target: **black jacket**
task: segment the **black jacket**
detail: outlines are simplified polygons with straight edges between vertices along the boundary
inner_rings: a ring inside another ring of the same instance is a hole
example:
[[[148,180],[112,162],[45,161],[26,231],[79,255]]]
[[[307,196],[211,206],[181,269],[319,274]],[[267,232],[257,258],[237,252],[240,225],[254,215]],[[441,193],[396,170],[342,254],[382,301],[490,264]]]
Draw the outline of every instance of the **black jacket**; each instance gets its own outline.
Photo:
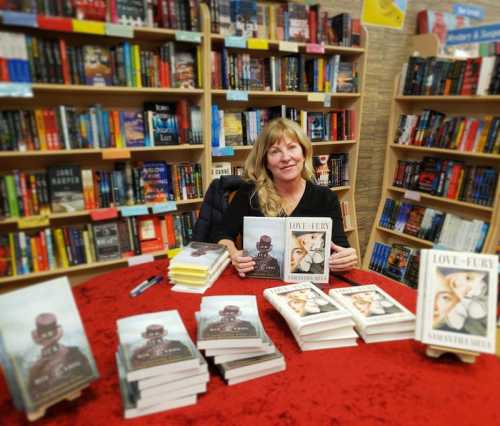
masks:
[[[244,182],[242,178],[238,176],[222,176],[212,181],[204,197],[204,200],[201,206],[199,216],[193,231],[193,241],[212,242],[216,243],[218,240],[216,234],[216,228],[222,221],[223,214],[229,205],[228,197],[230,192],[237,191]]]

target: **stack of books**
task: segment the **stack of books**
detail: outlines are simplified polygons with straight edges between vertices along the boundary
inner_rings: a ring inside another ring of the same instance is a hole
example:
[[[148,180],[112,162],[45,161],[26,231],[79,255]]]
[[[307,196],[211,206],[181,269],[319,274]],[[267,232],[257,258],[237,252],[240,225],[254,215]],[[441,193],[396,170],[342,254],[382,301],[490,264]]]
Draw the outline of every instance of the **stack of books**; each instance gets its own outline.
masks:
[[[287,322],[296,340],[302,351],[356,346],[357,335],[354,329],[354,323],[351,313],[333,300],[309,281],[295,284],[264,289],[264,296],[280,313]]]
[[[255,296],[212,296],[203,298],[197,318],[198,325],[197,344],[198,348],[204,350],[206,356],[214,357],[214,363],[218,365],[219,369],[229,385],[250,380],[284,370],[286,366],[284,357],[276,348],[265,332],[260,320]]]
[[[191,340],[177,311],[172,310],[128,317],[118,320],[117,325],[120,344],[116,356],[125,418],[131,418],[195,404],[197,400],[197,395],[206,391],[206,385],[209,380],[209,376],[206,362]]]
[[[210,288],[230,262],[229,254],[225,246],[217,244],[201,242],[191,242],[177,255],[170,261],[168,274],[170,282],[174,285],[172,291],[199,293],[203,293]]]
[[[329,295],[352,313],[356,326],[356,330],[366,343],[370,343],[399,340],[410,339],[414,338],[415,330],[415,315],[376,285],[372,284],[368,285],[334,289],[330,290]]]

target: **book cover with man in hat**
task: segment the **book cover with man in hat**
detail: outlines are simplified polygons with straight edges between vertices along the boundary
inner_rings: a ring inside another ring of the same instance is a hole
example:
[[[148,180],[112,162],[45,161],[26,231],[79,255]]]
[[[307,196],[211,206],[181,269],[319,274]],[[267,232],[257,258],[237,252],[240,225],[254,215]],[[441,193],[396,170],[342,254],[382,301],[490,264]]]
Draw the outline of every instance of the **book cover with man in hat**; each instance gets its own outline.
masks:
[[[98,377],[96,366],[67,278],[63,277],[0,296],[0,322],[2,353],[1,361],[17,407],[32,412],[56,402],[87,384]]]

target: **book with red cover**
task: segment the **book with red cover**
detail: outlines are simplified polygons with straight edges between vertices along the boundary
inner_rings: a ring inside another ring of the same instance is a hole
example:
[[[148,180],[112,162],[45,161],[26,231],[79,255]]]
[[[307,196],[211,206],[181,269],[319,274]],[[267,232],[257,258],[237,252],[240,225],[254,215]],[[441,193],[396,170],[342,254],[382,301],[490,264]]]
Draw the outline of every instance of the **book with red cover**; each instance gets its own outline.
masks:
[[[137,218],[138,226],[137,224],[138,231],[138,235],[140,243],[141,251],[142,253],[146,253],[161,250],[164,248],[164,245],[161,228],[161,223],[159,217],[152,215],[146,216],[138,216]]]

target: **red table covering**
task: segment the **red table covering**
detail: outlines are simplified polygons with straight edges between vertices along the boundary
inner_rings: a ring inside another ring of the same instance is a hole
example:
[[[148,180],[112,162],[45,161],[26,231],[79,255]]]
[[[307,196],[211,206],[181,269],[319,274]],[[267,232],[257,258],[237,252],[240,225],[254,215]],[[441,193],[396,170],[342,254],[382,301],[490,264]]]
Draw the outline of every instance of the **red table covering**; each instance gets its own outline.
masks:
[[[43,425],[113,425],[117,424],[180,425],[447,425],[500,425],[500,362],[494,355],[481,355],[473,365],[463,364],[454,357],[447,355],[438,360],[427,358],[424,346],[412,340],[371,344],[360,341],[358,347],[301,352],[282,317],[262,296],[263,289],[281,283],[274,281],[239,278],[230,266],[206,295],[243,294],[257,294],[261,318],[267,332],[286,359],[286,371],[233,386],[227,386],[215,370],[211,369],[207,393],[200,396],[197,405],[130,420],[123,418],[114,354],[117,346],[116,320],[126,316],[177,308],[193,339],[196,329],[194,313],[199,308],[201,295],[170,292],[169,285],[157,285],[135,299],[129,297],[130,289],[155,272],[165,272],[167,264],[165,260],[114,271],[92,279],[73,290],[100,373],[100,379],[85,390],[81,398],[72,402],[65,401],[49,409],[45,417],[36,423]],[[374,273],[353,270],[348,277],[362,283],[376,283],[411,310],[415,310],[416,292]],[[0,425],[28,424],[24,414],[14,409],[2,375],[0,375]],[[345,286],[341,281],[330,282],[330,287]]]

